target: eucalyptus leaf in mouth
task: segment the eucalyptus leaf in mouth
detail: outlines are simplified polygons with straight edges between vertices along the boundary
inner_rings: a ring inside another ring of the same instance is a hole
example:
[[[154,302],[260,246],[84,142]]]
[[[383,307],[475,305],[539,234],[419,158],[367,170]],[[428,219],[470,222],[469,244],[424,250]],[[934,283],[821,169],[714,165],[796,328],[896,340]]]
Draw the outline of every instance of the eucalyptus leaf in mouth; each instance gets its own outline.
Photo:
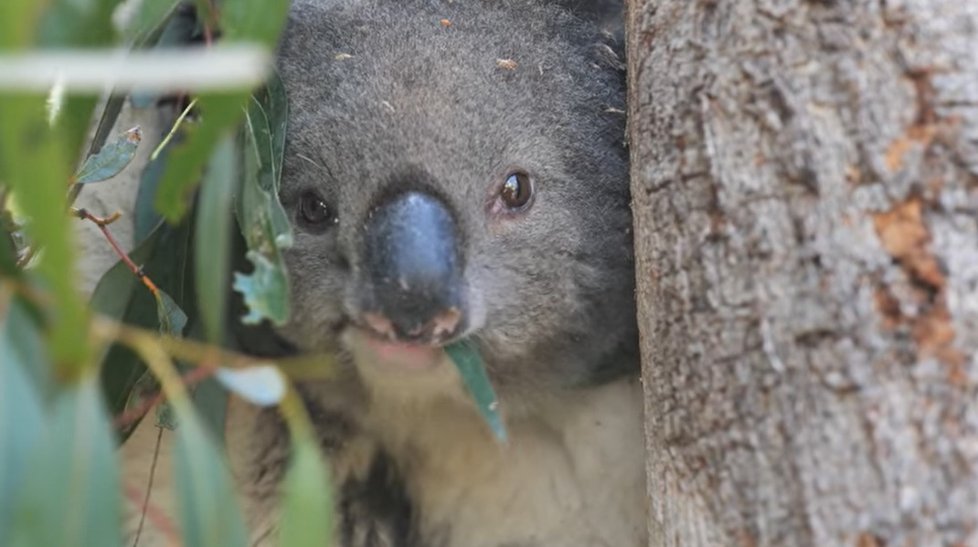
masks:
[[[499,411],[499,405],[497,397],[486,370],[485,363],[476,345],[467,339],[463,339],[444,347],[445,351],[457,368],[466,387],[472,396],[481,415],[498,441],[503,443],[507,442],[507,433]]]

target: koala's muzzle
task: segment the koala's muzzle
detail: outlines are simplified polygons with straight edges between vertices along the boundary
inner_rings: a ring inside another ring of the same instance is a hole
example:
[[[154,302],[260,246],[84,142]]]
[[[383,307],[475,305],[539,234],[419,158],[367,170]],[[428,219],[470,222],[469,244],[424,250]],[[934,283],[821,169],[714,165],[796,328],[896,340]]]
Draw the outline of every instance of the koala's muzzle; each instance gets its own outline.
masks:
[[[371,212],[365,226],[363,271],[365,286],[362,318],[370,329],[383,336],[406,342],[439,343],[456,334],[461,327],[463,307],[462,294],[462,266],[459,254],[458,231],[454,220],[443,201],[425,193],[408,192],[383,203]]]

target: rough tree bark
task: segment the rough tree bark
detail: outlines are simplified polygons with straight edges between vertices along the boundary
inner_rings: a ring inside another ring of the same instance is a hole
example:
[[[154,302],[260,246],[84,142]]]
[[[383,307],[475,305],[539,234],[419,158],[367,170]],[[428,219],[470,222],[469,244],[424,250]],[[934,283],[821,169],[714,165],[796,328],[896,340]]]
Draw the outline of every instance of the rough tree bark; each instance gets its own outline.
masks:
[[[632,154],[640,322],[642,327],[652,545],[829,545],[880,546],[978,544],[978,1],[968,0],[632,0],[628,15]]]

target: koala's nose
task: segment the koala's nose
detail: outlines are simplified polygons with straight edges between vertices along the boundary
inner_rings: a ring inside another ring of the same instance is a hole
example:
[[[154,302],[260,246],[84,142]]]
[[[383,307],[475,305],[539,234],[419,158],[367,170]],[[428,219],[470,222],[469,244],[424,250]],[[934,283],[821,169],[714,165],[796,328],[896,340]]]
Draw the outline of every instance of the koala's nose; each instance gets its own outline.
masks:
[[[418,192],[408,192],[384,203],[372,211],[365,226],[364,273],[367,280],[363,304],[363,319],[369,328],[382,335],[404,341],[435,343],[448,339],[460,329],[463,314],[461,265],[459,254],[458,232],[455,221],[443,202],[433,196]]]

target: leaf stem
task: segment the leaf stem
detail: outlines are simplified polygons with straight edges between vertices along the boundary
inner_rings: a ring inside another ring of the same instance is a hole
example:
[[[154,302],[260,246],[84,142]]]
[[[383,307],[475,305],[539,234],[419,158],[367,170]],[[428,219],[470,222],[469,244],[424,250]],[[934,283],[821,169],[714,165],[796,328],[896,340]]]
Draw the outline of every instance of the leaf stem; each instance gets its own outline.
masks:
[[[155,345],[170,356],[197,367],[218,362],[222,367],[239,368],[275,363],[287,377],[297,380],[310,379],[324,380],[337,376],[339,368],[333,356],[326,354],[307,355],[274,359],[254,357],[193,340],[157,334],[159,333],[124,324],[104,316],[95,315],[92,320],[91,327],[94,335],[103,340],[121,343],[135,350],[136,346]]]
[[[196,106],[197,98],[194,98],[181,113],[176,120],[168,133],[152,152],[150,156],[150,161],[155,161],[163,150],[171,141],[174,137],[178,129],[191,110]]]
[[[157,426],[158,431],[156,440],[144,497],[140,506],[140,517],[137,529],[134,536],[132,547],[138,547],[139,542],[146,518],[150,510],[150,501],[160,450],[164,428]],[[153,511],[155,517],[155,507]]]
[[[117,211],[107,217],[99,217],[82,208],[72,208],[72,214],[81,219],[88,220],[94,223],[102,232],[104,236],[117,255],[129,268],[136,277],[147,287],[155,298],[158,294],[159,290],[155,283],[146,275],[141,266],[136,265],[125,251],[121,247],[107,227],[110,224],[122,217],[121,213]]]

